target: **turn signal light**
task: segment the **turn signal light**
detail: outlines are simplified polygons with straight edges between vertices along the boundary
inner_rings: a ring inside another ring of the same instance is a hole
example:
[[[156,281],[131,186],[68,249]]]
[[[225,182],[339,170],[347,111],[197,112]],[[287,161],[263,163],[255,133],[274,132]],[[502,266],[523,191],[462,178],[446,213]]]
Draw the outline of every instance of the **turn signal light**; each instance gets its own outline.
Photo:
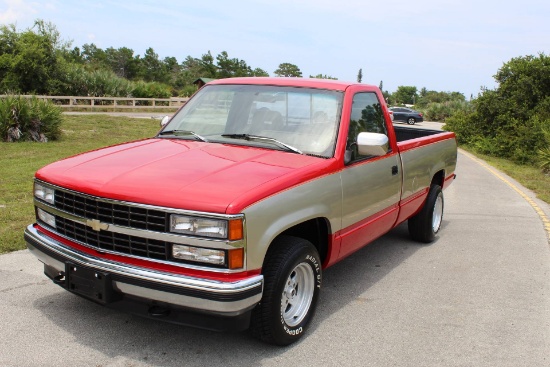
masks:
[[[239,240],[243,239],[243,222],[242,218],[238,218],[240,219],[233,219],[229,221],[229,229],[228,238],[230,241]]]
[[[242,248],[236,248],[228,251],[228,265],[229,269],[239,269],[244,267],[244,249]]]

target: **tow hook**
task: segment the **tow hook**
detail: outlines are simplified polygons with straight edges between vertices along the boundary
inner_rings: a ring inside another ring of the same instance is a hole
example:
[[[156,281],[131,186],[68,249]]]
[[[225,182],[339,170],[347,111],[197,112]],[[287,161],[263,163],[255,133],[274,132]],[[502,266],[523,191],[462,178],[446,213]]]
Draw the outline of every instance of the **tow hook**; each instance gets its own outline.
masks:
[[[59,272],[58,275],[54,276],[53,278],[53,282],[58,285],[62,285],[65,284],[65,272]]]

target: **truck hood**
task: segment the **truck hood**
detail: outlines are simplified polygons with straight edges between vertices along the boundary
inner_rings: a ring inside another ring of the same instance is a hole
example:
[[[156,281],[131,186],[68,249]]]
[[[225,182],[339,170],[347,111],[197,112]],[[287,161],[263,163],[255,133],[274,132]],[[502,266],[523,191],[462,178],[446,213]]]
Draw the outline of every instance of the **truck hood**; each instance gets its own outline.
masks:
[[[330,166],[330,160],[280,151],[241,146],[168,139],[149,139],[101,149],[62,160],[44,167],[35,174],[38,179],[75,191],[111,199],[181,209],[219,213],[238,213],[247,206],[279,191],[311,179]]]

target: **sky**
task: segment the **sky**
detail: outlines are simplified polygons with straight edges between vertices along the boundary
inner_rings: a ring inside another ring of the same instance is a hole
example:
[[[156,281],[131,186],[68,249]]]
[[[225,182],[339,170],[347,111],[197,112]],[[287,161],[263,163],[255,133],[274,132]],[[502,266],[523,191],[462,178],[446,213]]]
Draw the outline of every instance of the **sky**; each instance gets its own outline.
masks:
[[[41,19],[56,26],[63,40],[71,42],[73,48],[92,43],[103,49],[128,47],[141,56],[151,46],[160,58],[175,57],[181,63],[188,55],[197,58],[210,51],[214,57],[225,50],[231,58],[243,60],[252,68],[261,68],[273,76],[280,63],[292,63],[299,67],[304,77],[322,74],[346,81],[357,81],[358,70],[362,69],[363,83],[378,85],[382,82],[384,91],[395,92],[399,86],[414,86],[430,90],[463,93],[467,99],[477,96],[483,87],[493,89],[497,87],[493,77],[501,66],[513,58],[541,53],[550,54],[550,0],[418,0],[414,1],[394,0],[233,0],[163,1],[135,0],[131,1],[85,0],[0,0],[0,25],[15,25],[18,31],[23,31],[33,26],[34,20]]]

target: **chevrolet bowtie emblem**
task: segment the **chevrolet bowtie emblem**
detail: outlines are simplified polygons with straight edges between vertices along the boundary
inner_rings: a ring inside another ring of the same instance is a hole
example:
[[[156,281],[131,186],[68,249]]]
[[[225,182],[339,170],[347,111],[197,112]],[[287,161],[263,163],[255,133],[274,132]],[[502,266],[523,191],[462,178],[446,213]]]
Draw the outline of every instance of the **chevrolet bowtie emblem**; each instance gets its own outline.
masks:
[[[102,223],[98,220],[92,219],[94,220],[88,220],[86,221],[86,225],[90,227],[95,231],[106,230],[109,228],[109,225],[105,223]]]

